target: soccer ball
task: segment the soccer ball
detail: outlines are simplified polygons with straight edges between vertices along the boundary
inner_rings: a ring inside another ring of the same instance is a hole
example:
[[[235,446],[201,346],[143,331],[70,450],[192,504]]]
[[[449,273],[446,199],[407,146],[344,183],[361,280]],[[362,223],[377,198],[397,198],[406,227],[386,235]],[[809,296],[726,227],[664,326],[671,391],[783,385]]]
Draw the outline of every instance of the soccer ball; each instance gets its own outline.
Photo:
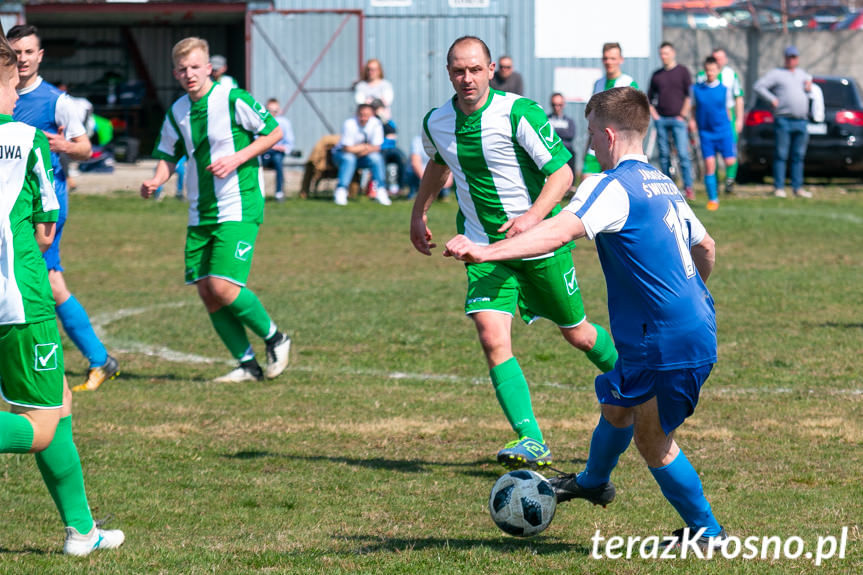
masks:
[[[553,519],[556,507],[556,497],[551,484],[540,474],[530,470],[518,470],[507,473],[499,478],[492,488],[489,500],[489,510],[492,519],[501,530],[513,536],[526,537],[535,535],[546,529]]]

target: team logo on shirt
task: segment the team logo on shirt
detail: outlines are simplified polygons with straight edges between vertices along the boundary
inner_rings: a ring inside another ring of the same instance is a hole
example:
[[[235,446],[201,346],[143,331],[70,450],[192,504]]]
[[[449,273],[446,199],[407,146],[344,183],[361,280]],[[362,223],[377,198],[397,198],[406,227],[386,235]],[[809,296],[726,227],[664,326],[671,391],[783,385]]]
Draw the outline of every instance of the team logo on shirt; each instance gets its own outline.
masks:
[[[55,343],[44,343],[40,344],[36,344],[34,349],[35,357],[35,371],[49,371],[57,369],[58,365],[58,356],[59,344]]]
[[[539,130],[539,134],[542,141],[546,148],[550,150],[560,143],[560,140],[550,122],[546,122]]]
[[[246,242],[242,241],[238,241],[236,248],[235,255],[236,259],[242,261],[247,262],[252,250],[252,245]]]
[[[575,268],[573,267],[568,271],[563,274],[563,278],[566,286],[567,291],[570,296],[574,294],[578,290],[578,286],[576,281],[576,277]]]

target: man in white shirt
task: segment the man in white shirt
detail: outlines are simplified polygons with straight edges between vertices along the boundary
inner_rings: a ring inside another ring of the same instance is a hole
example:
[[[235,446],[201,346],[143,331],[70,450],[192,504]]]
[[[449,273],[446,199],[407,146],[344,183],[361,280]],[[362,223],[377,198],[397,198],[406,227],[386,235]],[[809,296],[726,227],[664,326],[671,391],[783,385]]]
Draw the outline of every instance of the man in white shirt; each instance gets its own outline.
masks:
[[[386,191],[384,176],[384,161],[380,152],[384,137],[382,122],[374,114],[373,106],[367,104],[357,105],[355,116],[348,119],[343,124],[339,143],[332,151],[333,160],[338,168],[338,183],[334,196],[334,202],[341,206],[347,205],[348,197],[348,187],[357,168],[370,168],[375,191],[375,198],[381,205],[390,205],[391,201]]]

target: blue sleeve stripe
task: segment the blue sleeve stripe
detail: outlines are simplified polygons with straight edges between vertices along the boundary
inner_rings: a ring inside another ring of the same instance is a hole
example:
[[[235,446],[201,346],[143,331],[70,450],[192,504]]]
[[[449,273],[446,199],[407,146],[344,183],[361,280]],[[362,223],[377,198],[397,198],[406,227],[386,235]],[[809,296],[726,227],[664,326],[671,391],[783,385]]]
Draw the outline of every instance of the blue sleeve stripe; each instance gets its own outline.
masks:
[[[577,211],[575,215],[580,218],[585,214],[608,186],[614,179],[606,175],[596,186],[582,206]]]

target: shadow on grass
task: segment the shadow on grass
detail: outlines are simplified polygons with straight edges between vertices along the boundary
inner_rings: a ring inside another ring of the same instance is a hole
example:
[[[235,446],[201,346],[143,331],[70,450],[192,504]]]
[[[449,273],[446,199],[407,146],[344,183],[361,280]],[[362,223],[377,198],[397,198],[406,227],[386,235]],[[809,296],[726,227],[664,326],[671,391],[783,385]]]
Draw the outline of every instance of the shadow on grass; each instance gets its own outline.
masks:
[[[818,325],[821,327],[831,328],[852,329],[863,329],[863,323],[859,322],[825,322]]]
[[[31,547],[24,547],[17,549],[13,549],[0,546],[0,555],[7,554],[25,555],[27,554],[43,556],[53,554],[44,550]]]
[[[517,552],[528,550],[531,554],[544,555],[567,553],[573,553],[587,556],[591,553],[591,548],[581,544],[546,541],[542,536],[528,539],[508,538],[492,539],[470,538],[453,538],[421,537],[417,538],[379,537],[357,535],[349,536],[337,536],[339,540],[347,541],[358,546],[353,552],[360,554],[367,554],[387,552],[421,551],[429,549],[468,551],[482,548],[486,548],[498,553]]]

